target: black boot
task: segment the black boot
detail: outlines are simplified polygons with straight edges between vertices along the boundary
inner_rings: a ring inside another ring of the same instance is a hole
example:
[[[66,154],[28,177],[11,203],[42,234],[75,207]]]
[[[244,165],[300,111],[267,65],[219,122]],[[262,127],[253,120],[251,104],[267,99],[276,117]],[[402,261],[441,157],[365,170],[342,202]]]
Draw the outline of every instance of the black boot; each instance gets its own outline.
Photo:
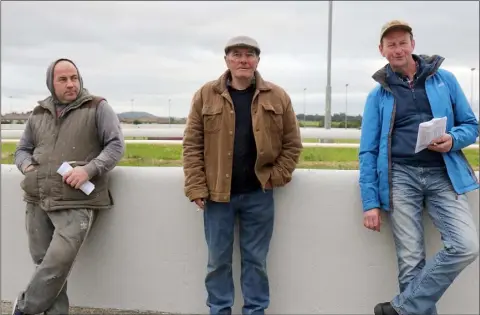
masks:
[[[12,307],[12,315],[23,315],[25,314],[18,309],[18,304],[17,306],[18,299],[16,299],[13,304]]]
[[[380,303],[375,306],[374,310],[374,314],[377,315],[399,315],[396,311],[392,306],[390,302],[383,302],[385,303]]]

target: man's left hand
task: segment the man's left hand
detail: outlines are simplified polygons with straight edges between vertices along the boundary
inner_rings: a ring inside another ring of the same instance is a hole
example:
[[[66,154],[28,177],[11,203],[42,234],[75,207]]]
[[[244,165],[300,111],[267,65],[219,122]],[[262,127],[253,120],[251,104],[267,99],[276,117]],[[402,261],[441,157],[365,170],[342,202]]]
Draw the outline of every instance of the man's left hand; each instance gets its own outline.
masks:
[[[273,189],[272,187],[271,180],[270,178],[265,185],[265,189],[269,190]]]
[[[431,144],[428,147],[428,149],[433,151],[440,152],[448,152],[451,150],[453,143],[452,136],[449,134],[445,134],[440,137],[433,140]]]
[[[76,189],[79,189],[85,182],[89,180],[89,178],[88,174],[84,169],[83,167],[79,166],[77,166],[65,174],[63,177],[65,183]]]

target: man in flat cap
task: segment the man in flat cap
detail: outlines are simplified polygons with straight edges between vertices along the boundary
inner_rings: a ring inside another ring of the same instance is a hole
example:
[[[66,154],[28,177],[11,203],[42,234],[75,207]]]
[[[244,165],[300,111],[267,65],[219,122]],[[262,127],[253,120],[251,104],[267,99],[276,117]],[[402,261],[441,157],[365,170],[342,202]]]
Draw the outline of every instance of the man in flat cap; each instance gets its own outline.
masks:
[[[232,257],[235,221],[238,215],[240,237],[242,290],[245,302],[243,308],[243,314],[263,314],[269,303],[269,285],[266,259],[273,230],[274,216],[274,204],[273,189],[285,185],[290,182],[302,149],[299,127],[289,95],[280,87],[270,82],[264,81],[257,69],[261,51],[257,42],[250,37],[241,36],[230,39],[225,48],[225,61],[228,69],[216,80],[206,83],[194,94],[183,141],[183,157],[185,180],[185,194],[198,208],[203,209],[205,234],[208,250],[208,265],[205,283],[208,294],[207,304],[211,314],[231,314],[234,297],[232,273]]]
[[[381,30],[379,48],[381,54],[388,60],[388,64],[376,72],[372,77],[379,84],[369,93],[364,110],[359,154],[360,176],[359,180],[364,214],[364,227],[376,231],[380,231],[382,208],[391,224],[398,262],[398,277],[400,293],[389,302],[380,303],[373,308],[376,315],[437,314],[436,304],[458,275],[477,258],[479,245],[475,222],[470,211],[466,193],[479,188],[478,179],[461,150],[474,143],[478,135],[478,122],[458,82],[452,73],[440,67],[445,58],[436,55],[428,56],[412,54],[415,47],[412,29],[407,23],[395,20],[388,23]],[[416,146],[419,124],[437,118],[446,117],[446,132],[417,153]],[[424,245],[424,229],[422,219],[424,206],[441,236],[444,247],[427,261]]]
[[[15,153],[15,163],[24,176],[21,186],[24,192],[24,200],[26,204],[26,229],[30,253],[36,268],[27,286],[19,295],[13,307],[13,315],[40,314],[44,313],[48,315],[69,314],[69,300],[67,294],[67,280],[79,252],[90,232],[97,212],[112,207],[112,200],[109,190],[108,174],[117,164],[124,154],[124,142],[118,117],[104,98],[92,95],[83,87],[83,80],[75,64],[69,59],[62,58],[52,62],[47,71],[46,82],[51,95],[37,104],[29,118]],[[62,176],[56,172],[65,161],[72,167]],[[92,192],[82,189],[82,185],[89,181],[95,186]]]

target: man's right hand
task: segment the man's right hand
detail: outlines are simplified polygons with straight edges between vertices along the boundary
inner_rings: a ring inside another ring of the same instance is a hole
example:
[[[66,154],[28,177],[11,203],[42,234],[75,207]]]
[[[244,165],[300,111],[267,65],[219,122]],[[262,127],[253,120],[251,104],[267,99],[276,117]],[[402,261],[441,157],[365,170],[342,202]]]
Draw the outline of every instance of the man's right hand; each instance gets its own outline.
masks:
[[[23,172],[26,173],[30,171],[34,170],[34,166],[35,165],[31,164],[25,168]]]
[[[364,218],[363,222],[365,227],[374,231],[380,232],[381,220],[381,212],[379,208],[374,208],[364,212]]]
[[[194,201],[198,208],[202,210],[204,210],[204,208],[205,204],[204,199],[195,199]]]

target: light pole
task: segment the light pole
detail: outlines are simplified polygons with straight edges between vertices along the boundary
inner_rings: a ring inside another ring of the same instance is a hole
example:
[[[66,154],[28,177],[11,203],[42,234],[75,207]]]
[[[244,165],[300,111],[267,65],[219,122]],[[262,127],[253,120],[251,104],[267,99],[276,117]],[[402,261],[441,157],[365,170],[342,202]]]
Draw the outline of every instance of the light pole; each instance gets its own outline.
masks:
[[[325,108],[325,117],[324,121],[325,129],[331,129],[331,61],[332,39],[332,8],[333,4],[332,1],[328,1],[329,5],[328,24],[328,39],[327,62],[327,83],[326,87]]]
[[[303,91],[303,104],[304,108],[303,112],[305,113],[303,113],[304,119],[303,117],[304,123],[304,128],[306,125],[306,88],[304,88]]]
[[[473,107],[474,95],[474,73],[476,68],[472,67],[471,70],[471,96],[470,103],[471,107]]]
[[[171,99],[168,99],[168,108],[169,124],[169,129],[171,126]]]
[[[347,127],[347,123],[348,115],[347,117],[348,109],[348,87],[349,83],[345,84],[345,129],[349,128]]]

